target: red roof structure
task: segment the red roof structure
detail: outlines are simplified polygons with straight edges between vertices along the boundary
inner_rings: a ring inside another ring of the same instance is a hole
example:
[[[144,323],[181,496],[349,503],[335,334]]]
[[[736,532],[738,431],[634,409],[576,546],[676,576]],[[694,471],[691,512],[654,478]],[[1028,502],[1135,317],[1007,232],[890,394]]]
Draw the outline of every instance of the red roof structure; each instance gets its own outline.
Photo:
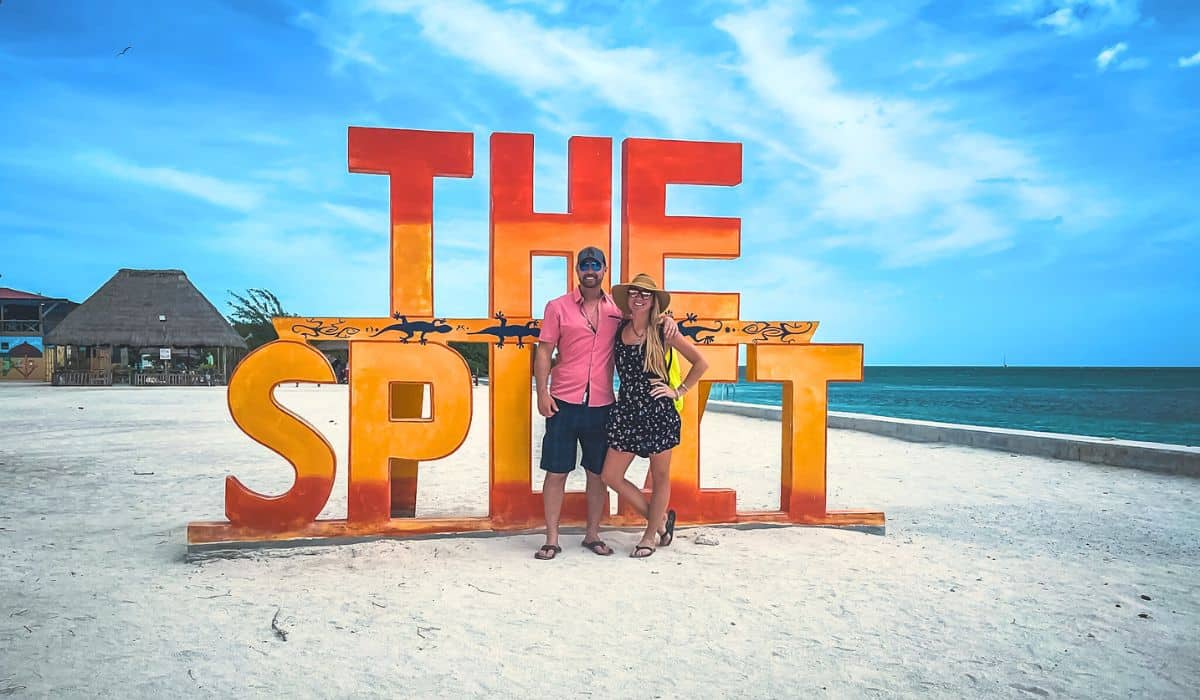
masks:
[[[57,301],[57,299],[10,288],[6,287],[0,287],[0,300],[25,301],[36,301],[40,300],[49,301]]]
[[[13,347],[9,352],[10,358],[43,358],[43,352],[27,342],[23,342]]]

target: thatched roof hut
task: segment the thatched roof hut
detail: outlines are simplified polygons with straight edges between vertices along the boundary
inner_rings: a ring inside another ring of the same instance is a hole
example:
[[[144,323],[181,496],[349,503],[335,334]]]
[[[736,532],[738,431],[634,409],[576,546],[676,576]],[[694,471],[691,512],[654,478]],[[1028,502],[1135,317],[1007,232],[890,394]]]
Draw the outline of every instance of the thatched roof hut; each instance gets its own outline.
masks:
[[[182,270],[144,270],[122,269],[45,336],[45,345],[85,346],[172,347],[246,348],[246,344],[221,314],[196,288]]]

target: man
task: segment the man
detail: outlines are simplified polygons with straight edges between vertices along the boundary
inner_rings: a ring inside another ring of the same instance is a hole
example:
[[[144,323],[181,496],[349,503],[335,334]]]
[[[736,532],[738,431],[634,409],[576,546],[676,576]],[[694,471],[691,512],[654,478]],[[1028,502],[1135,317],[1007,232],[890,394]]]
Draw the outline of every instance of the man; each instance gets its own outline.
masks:
[[[577,257],[577,286],[575,290],[550,301],[546,306],[534,360],[534,373],[539,413],[547,419],[540,466],[546,473],[543,486],[546,542],[535,554],[537,559],[550,560],[563,551],[558,543],[559,521],[567,477],[575,467],[576,444],[582,449],[581,461],[586,473],[587,523],[582,545],[601,557],[611,555],[613,550],[599,538],[599,526],[607,498],[606,487],[600,477],[607,450],[606,429],[609,408],[615,401],[613,386],[613,364],[614,344],[622,313],[601,285],[607,270],[605,255],[599,248],[588,246]],[[674,321],[666,318],[662,327],[669,337],[679,332]],[[556,348],[559,356],[551,369],[553,355]]]

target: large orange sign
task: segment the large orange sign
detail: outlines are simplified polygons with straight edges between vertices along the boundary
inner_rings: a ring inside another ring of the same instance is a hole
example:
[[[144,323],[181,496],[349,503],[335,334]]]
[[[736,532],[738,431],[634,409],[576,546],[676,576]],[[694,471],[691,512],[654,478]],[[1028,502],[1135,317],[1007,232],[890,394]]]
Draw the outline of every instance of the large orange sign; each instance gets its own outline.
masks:
[[[543,525],[543,504],[531,483],[532,360],[540,325],[532,310],[531,271],[533,256],[557,256],[571,261],[579,250],[592,244],[607,251],[612,231],[612,141],[608,138],[570,138],[568,213],[533,212],[533,135],[496,133],[491,136],[490,313],[489,319],[446,319],[433,316],[433,178],[473,176],[473,134],[350,127],[348,141],[349,171],[390,177],[391,273],[389,316],[377,318],[316,317],[276,319],[279,339],[252,352],[237,368],[227,389],[230,411],[239,428],[289,461],[297,476],[291,490],[276,496],[254,493],[233,476],[226,477],[226,522],[194,522],[188,528],[189,545],[534,528]],[[672,506],[681,523],[777,522],[809,525],[882,527],[883,512],[828,510],[826,500],[827,382],[862,380],[863,352],[861,344],[812,344],[816,321],[740,321],[738,293],[674,293],[673,304],[681,332],[694,340],[710,364],[696,401],[684,402],[681,439],[672,463]],[[740,219],[665,215],[667,184],[738,185],[741,181],[741,144],[627,138],[622,145],[621,279],[643,271],[663,280],[667,258],[735,259],[740,253]],[[739,345],[747,346],[747,380],[783,383],[781,499],[779,510],[739,512],[734,490],[700,488],[699,428],[711,382],[736,382]],[[465,439],[472,417],[472,381],[467,365],[448,341],[490,342],[490,497],[487,517],[414,518],[420,462],[450,456]],[[345,520],[316,520],[332,490],[337,465],[334,450],[318,430],[273,401],[272,388],[288,382],[335,383],[334,372],[324,356],[308,342],[347,339],[350,348],[348,506]],[[562,524],[581,524],[586,513],[583,493],[571,493],[563,505]],[[633,510],[618,502],[617,514],[606,519],[608,525],[643,524]],[[421,413],[428,388],[429,414]]]

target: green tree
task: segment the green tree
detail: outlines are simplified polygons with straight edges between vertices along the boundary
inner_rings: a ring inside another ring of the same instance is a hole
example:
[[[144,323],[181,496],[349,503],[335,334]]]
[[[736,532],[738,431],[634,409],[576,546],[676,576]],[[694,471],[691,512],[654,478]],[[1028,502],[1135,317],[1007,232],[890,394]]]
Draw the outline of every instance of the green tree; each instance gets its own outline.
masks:
[[[249,349],[253,349],[278,338],[271,320],[278,317],[291,317],[295,315],[285,311],[277,297],[270,290],[256,288],[246,289],[245,295],[228,291],[230,299],[228,303],[232,310],[229,319],[236,332],[245,340]]]
[[[479,377],[489,377],[488,367],[488,343],[476,343],[451,341],[448,345],[463,356],[472,372]]]

